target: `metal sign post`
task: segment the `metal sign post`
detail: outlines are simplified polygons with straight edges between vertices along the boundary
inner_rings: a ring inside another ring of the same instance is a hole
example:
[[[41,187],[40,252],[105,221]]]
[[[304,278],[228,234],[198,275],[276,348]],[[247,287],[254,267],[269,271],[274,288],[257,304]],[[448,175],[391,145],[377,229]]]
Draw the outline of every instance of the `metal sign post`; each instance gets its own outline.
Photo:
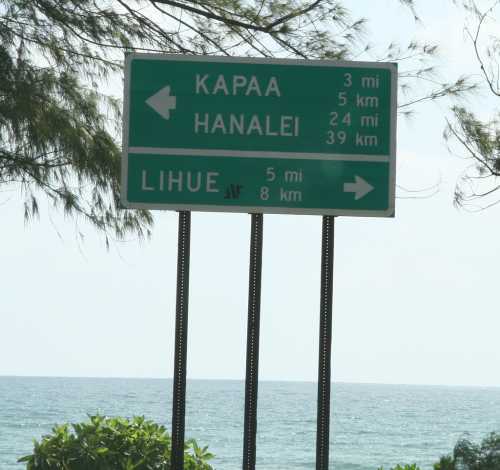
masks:
[[[243,456],[243,470],[255,470],[256,454],[257,412],[259,344],[260,322],[261,279],[262,263],[263,221],[263,214],[251,214],[251,223],[250,259],[249,278],[248,316],[247,337],[245,401]]]
[[[178,246],[177,279],[176,304],[175,347],[173,393],[172,428],[172,439],[171,460],[172,470],[184,470],[184,442],[185,420],[186,385],[187,345],[188,321],[189,286],[190,243],[191,213],[187,211],[179,211]]]
[[[320,309],[319,348],[318,377],[317,435],[316,446],[316,470],[328,470],[329,464],[329,443],[330,409],[331,367],[332,312],[333,288],[334,230],[334,216],[323,216],[322,235],[321,276]]]

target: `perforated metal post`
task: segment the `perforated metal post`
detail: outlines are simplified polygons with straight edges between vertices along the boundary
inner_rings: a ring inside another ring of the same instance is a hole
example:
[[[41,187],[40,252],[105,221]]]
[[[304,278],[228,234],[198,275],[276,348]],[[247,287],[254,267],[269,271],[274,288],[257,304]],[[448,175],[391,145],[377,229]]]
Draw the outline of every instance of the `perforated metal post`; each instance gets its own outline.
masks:
[[[259,343],[260,321],[261,278],[262,264],[263,214],[251,214],[251,233],[250,256],[248,314],[247,339],[246,372],[245,399],[244,431],[243,470],[255,470],[256,454],[257,414],[258,380]]]
[[[173,391],[172,432],[172,441],[171,460],[172,470],[184,470],[184,442],[185,420],[186,385],[187,344],[188,322],[189,275],[191,214],[188,210],[179,212],[178,247],[177,280],[176,303],[175,348]]]
[[[318,390],[316,458],[316,470],[328,470],[329,462],[329,438],[330,416],[331,360],[332,316],[333,274],[334,242],[334,216],[323,216],[322,237],[321,279],[319,345]]]

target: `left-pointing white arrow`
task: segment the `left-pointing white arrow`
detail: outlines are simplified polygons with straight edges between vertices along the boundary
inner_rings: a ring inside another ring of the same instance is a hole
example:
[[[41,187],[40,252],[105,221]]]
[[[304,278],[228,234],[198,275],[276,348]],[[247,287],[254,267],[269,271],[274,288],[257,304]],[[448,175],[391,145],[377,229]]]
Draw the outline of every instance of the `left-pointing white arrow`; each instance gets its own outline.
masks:
[[[355,183],[344,183],[344,192],[350,192],[355,194],[354,200],[358,200],[362,198],[375,188],[367,182],[362,178],[356,175],[355,176]]]
[[[176,97],[170,95],[171,89],[169,85],[167,85],[156,93],[147,99],[146,103],[165,119],[168,120],[170,117],[170,111],[176,109]]]

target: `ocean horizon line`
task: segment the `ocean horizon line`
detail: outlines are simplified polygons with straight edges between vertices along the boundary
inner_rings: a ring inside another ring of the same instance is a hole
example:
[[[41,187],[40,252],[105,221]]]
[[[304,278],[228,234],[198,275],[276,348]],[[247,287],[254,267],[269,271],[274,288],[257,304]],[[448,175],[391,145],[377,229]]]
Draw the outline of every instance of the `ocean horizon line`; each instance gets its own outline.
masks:
[[[13,379],[54,379],[109,380],[145,380],[172,381],[174,377],[149,377],[127,376],[103,376],[41,375],[7,374],[0,374],[0,379],[10,378]],[[331,385],[391,386],[414,387],[433,387],[456,388],[500,388],[500,385],[468,384],[449,384],[427,383],[369,382],[341,381],[332,380]],[[191,378],[187,377],[187,382],[226,382],[245,383],[245,378],[215,378],[195,377]],[[317,381],[288,379],[274,379],[264,378],[259,380],[259,383],[308,384],[317,384]]]

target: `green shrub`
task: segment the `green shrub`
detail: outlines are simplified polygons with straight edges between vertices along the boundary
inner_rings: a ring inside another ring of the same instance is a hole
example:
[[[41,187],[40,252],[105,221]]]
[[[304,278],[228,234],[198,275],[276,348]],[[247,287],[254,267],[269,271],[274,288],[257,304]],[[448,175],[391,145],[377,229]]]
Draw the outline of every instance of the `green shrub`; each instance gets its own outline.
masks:
[[[406,464],[403,466],[399,464],[389,470],[420,470],[420,468],[415,464]],[[377,470],[384,470],[383,467],[379,467],[379,469]]]
[[[434,470],[500,470],[500,434],[496,433],[491,433],[478,445],[465,438],[460,439],[455,446],[452,455],[442,456],[440,460],[432,466]],[[419,470],[416,464],[408,465],[398,465],[390,470]],[[382,466],[377,470],[384,470]]]
[[[27,464],[27,470],[170,470],[171,439],[164,427],[142,417],[136,417],[132,419],[91,416],[87,422],[68,425],[55,426],[50,435],[43,436],[40,442],[34,441],[34,452],[18,460]],[[207,461],[214,456],[208,452],[206,447],[200,448],[193,439],[186,443],[184,465],[185,470],[213,470]]]
[[[454,462],[453,457],[449,456],[443,456],[439,461],[433,465],[433,469],[436,470],[455,470],[455,466]]]
[[[434,470],[500,470],[500,434],[496,433],[491,433],[478,445],[465,438],[459,440],[455,446],[452,455],[445,456],[441,457],[440,461],[434,464]]]

